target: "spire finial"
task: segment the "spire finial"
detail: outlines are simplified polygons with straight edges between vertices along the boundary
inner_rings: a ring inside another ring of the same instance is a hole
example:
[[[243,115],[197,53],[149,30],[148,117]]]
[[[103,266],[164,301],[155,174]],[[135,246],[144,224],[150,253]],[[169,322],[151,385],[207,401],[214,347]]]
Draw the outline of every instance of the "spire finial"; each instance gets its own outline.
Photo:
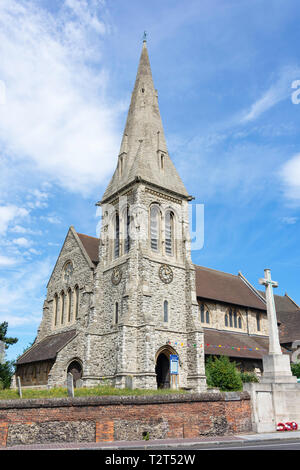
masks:
[[[147,38],[147,33],[148,32],[144,31],[143,36],[143,42],[146,42]]]

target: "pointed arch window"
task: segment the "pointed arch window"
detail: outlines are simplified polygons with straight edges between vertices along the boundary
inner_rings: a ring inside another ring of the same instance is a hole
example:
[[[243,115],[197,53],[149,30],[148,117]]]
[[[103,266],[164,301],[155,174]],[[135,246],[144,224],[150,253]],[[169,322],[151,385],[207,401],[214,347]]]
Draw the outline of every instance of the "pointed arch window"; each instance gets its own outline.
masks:
[[[200,309],[200,315],[201,323],[204,323],[205,319],[205,311],[204,304],[201,304]]]
[[[152,205],[150,209],[150,245],[152,250],[157,251],[158,251],[159,241],[159,210],[158,206],[154,205]]]
[[[173,248],[174,242],[174,214],[172,211],[168,211],[165,216],[165,253],[168,255],[173,255],[174,247]]]
[[[119,320],[119,304],[117,301],[115,304],[115,324],[118,324]]]
[[[167,323],[168,321],[169,313],[168,309],[169,311],[169,305],[167,300],[165,300],[164,303],[164,322]]]
[[[65,323],[64,322],[64,318],[65,306],[65,294],[63,290],[61,293],[61,324]]]
[[[130,231],[130,221],[131,223],[130,215],[130,211],[128,206],[127,206],[125,211],[124,224],[125,225],[124,230],[125,235],[124,252],[127,253],[129,252],[131,244]]]
[[[205,323],[209,324],[210,322],[210,313],[208,308],[202,303],[200,306],[200,319],[201,323]]]
[[[59,295],[55,294],[54,299],[54,325],[57,326],[58,320],[58,296]]]
[[[71,320],[71,312],[72,296],[72,292],[70,288],[69,288],[67,293],[68,301],[68,322],[72,321]]]
[[[119,238],[120,234],[120,224],[119,215],[120,214],[116,213],[115,218],[115,222],[114,231],[115,229],[114,238],[114,254],[115,258],[119,257],[120,253],[120,242]]]
[[[232,310],[230,307],[229,312],[229,326],[232,327],[233,325],[233,317]]]
[[[256,313],[256,317],[257,331],[260,331],[261,329],[261,317],[260,313]]]
[[[76,285],[74,290],[75,294],[75,313],[74,311],[75,315],[75,319],[77,320],[79,316],[79,287],[77,286]]]

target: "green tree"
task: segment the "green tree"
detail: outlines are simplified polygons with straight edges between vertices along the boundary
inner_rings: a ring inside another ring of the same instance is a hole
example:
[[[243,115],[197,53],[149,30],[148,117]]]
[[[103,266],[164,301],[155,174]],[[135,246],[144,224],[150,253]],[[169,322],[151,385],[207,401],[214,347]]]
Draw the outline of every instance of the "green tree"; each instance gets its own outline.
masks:
[[[239,372],[234,362],[231,362],[227,356],[221,356],[219,357],[210,357],[207,361],[206,365],[206,369],[207,385],[212,387],[216,387],[223,391],[235,391],[242,390],[243,386],[242,380]]]
[[[8,349],[9,346],[16,343],[18,340],[18,338],[6,337],[8,326],[8,322],[3,322],[1,323],[0,324],[0,341],[3,341],[5,344],[5,349]]]
[[[14,361],[7,361],[2,364],[0,362],[0,388],[8,388],[10,387],[12,375],[14,374],[14,365],[15,367]],[[0,341],[4,342],[6,350],[9,346],[16,343],[19,338],[7,337],[8,322],[2,322],[0,325]]]

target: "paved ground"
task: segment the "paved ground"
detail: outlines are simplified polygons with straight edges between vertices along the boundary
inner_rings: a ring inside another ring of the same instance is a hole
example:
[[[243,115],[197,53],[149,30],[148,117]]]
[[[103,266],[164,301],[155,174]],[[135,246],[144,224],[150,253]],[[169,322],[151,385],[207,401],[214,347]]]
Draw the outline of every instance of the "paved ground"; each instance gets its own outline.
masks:
[[[20,445],[4,448],[0,448],[0,450],[87,450],[104,450],[108,451],[119,450],[164,450],[172,450],[188,448],[188,449],[195,448],[200,449],[208,444],[223,445],[227,443],[234,447],[234,443],[242,444],[266,443],[272,443],[300,439],[300,431],[287,431],[285,432],[280,432],[256,434],[255,433],[224,436],[203,437],[190,439],[173,439],[145,441],[122,441],[91,443],[57,443],[26,445]]]

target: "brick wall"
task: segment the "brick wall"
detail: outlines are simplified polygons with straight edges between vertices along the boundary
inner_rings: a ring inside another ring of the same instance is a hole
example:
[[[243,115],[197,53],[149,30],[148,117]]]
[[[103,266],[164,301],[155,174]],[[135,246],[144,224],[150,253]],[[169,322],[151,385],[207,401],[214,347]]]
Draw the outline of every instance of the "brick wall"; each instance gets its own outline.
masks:
[[[85,397],[54,399],[31,399],[0,401],[0,446],[7,447],[19,444],[25,444],[63,442],[94,442],[120,440],[140,440],[148,432],[150,439],[177,438],[190,438],[202,436],[224,435],[235,433],[251,431],[251,416],[249,395],[245,392],[239,393],[230,392],[226,393],[202,393],[182,395],[125,397],[112,396],[108,397]]]

